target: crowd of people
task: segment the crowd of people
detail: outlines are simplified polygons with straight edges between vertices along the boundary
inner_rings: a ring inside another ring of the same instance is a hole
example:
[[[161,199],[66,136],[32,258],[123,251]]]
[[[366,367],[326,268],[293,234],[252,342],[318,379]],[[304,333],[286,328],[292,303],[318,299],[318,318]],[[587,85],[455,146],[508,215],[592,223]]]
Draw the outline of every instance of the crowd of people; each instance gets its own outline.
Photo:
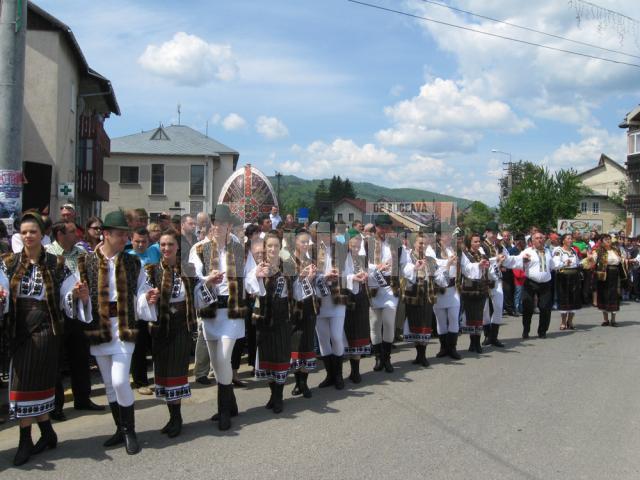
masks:
[[[637,243],[619,235],[546,234],[533,226],[529,232],[514,235],[490,221],[482,232],[441,231],[395,232],[389,215],[379,214],[372,225],[356,221],[348,228],[321,222],[300,226],[288,214],[283,221],[275,207],[255,223],[245,223],[223,203],[213,213],[173,217],[163,212],[153,224],[143,209],[110,212],[102,219],[91,216],[82,227],[76,224],[74,205],[65,204],[54,224],[34,210],[25,213],[16,223],[16,234],[0,243],[4,253],[0,262],[0,304],[4,310],[2,333],[9,363],[9,418],[19,420],[19,441],[13,464],[20,465],[58,443],[51,419],[64,421],[63,364],[68,362],[74,406],[78,410],[105,410],[91,400],[91,366],[94,361],[100,373],[116,432],[103,443],[105,447],[123,445],[129,455],[140,451],[135,429],[134,392],[155,396],[168,404],[168,422],[160,432],[174,438],[182,431],[181,400],[190,396],[189,365],[195,355],[194,373],[197,384],[217,383],[217,407],[212,418],[220,430],[228,430],[238,411],[235,390],[246,385],[237,374],[244,352],[256,378],[266,380],[270,393],[265,407],[278,415],[284,408],[284,387],[290,375],[294,377],[292,396],[313,397],[308,381],[320,355],[325,375],[318,388],[345,388],[344,364],[349,360],[349,381],[361,383],[360,359],[371,354],[375,359],[373,370],[393,373],[392,350],[398,337],[415,346],[415,365],[428,368],[427,344],[437,336],[440,350],[434,356],[459,361],[458,340],[463,333],[469,335],[469,352],[480,354],[486,346],[504,348],[499,336],[506,315],[522,316],[522,338],[529,338],[534,313],[538,313],[537,337],[546,338],[553,308],[561,312],[560,330],[574,330],[577,310],[590,303],[603,312],[602,326],[615,326],[621,297],[640,300]],[[31,428],[37,422],[41,436],[33,444]],[[148,379],[148,353],[153,360],[153,383]]]

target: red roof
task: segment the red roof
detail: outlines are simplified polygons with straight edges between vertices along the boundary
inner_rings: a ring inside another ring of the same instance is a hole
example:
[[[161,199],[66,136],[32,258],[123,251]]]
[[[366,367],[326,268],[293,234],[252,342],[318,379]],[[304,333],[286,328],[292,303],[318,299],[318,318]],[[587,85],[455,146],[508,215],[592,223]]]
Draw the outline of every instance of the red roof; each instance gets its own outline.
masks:
[[[367,201],[364,199],[356,199],[346,198],[346,197],[342,199],[335,205],[339,205],[341,203],[345,202],[350,204],[364,213],[366,210],[366,205]]]

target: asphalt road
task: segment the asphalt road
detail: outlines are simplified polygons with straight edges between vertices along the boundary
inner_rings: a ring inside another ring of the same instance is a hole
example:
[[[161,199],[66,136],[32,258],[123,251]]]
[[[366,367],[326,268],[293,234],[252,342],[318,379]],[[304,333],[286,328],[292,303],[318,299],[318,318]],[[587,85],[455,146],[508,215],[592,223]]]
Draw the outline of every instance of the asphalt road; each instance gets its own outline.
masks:
[[[167,422],[167,408],[153,397],[136,397],[136,421],[143,450],[138,456],[127,456],[123,448],[105,450],[101,444],[114,430],[109,413],[79,415],[67,408],[68,422],[54,424],[60,440],[58,448],[41,454],[19,469],[10,467],[19,435],[14,422],[0,426],[0,471],[3,479],[48,479],[150,478],[201,479],[339,478],[532,479],[640,479],[640,414],[637,406],[640,398],[640,304],[625,304],[619,317],[620,328],[600,327],[601,315],[592,307],[578,313],[575,332],[558,332],[559,314],[554,311],[549,338],[521,341],[520,319],[510,318],[500,334],[508,348],[500,351],[488,346],[480,356],[466,352],[468,336],[458,342],[464,358],[459,362],[434,360],[437,340],[426,351],[433,366],[425,369],[411,365],[415,350],[402,344],[394,353],[395,373],[371,372],[372,359],[362,361],[363,383],[340,390],[313,388],[313,399],[291,398],[291,384],[285,387],[285,411],[277,416],[264,408],[269,391],[263,383],[252,380],[249,389],[236,390],[240,413],[229,432],[219,432],[209,417],[214,413],[215,387],[194,387],[194,396],[183,405],[185,424],[182,435],[172,440],[157,431]],[[319,372],[310,376],[310,386],[315,387],[324,377]],[[40,433],[34,427],[34,441]]]

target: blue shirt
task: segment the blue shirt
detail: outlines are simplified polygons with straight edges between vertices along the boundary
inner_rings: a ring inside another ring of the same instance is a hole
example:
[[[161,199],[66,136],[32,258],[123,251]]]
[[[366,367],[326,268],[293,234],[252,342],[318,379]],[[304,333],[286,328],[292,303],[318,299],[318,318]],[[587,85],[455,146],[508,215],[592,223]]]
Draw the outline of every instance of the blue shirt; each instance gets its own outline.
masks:
[[[149,264],[156,264],[160,262],[161,256],[158,244],[154,243],[147,248],[144,253],[140,254],[133,250],[129,250],[128,253],[132,255],[137,255],[141,262],[142,266]]]

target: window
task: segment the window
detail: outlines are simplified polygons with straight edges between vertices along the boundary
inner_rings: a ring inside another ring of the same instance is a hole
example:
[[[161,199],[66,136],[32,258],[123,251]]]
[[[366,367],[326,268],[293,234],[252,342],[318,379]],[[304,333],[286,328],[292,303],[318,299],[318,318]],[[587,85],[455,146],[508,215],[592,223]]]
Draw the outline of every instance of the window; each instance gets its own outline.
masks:
[[[120,166],[120,184],[139,184],[139,167],[124,166]]]
[[[592,204],[592,213],[595,214],[599,214],[600,212],[599,206],[599,202],[595,201]]]
[[[588,211],[588,204],[586,201],[582,201],[580,207],[580,209],[581,213],[586,214]]]
[[[164,164],[151,164],[151,195],[164,195]]]
[[[152,223],[158,223],[158,218],[160,214],[160,212],[150,212],[149,215],[149,222]]]
[[[80,158],[80,170],[89,171],[93,171],[93,139],[81,139],[79,144]]]
[[[628,134],[628,154],[635,154],[640,153],[640,131],[637,130]]]
[[[190,195],[195,196],[204,196],[204,165],[191,165],[190,186]]]
[[[203,212],[204,208],[204,202],[202,201],[190,201],[190,214],[195,217],[198,213]]]
[[[354,220],[354,213],[349,213],[348,218],[349,216],[349,222],[353,222]]]
[[[342,222],[343,220],[343,215],[342,213],[338,213],[337,216],[337,221]]]

